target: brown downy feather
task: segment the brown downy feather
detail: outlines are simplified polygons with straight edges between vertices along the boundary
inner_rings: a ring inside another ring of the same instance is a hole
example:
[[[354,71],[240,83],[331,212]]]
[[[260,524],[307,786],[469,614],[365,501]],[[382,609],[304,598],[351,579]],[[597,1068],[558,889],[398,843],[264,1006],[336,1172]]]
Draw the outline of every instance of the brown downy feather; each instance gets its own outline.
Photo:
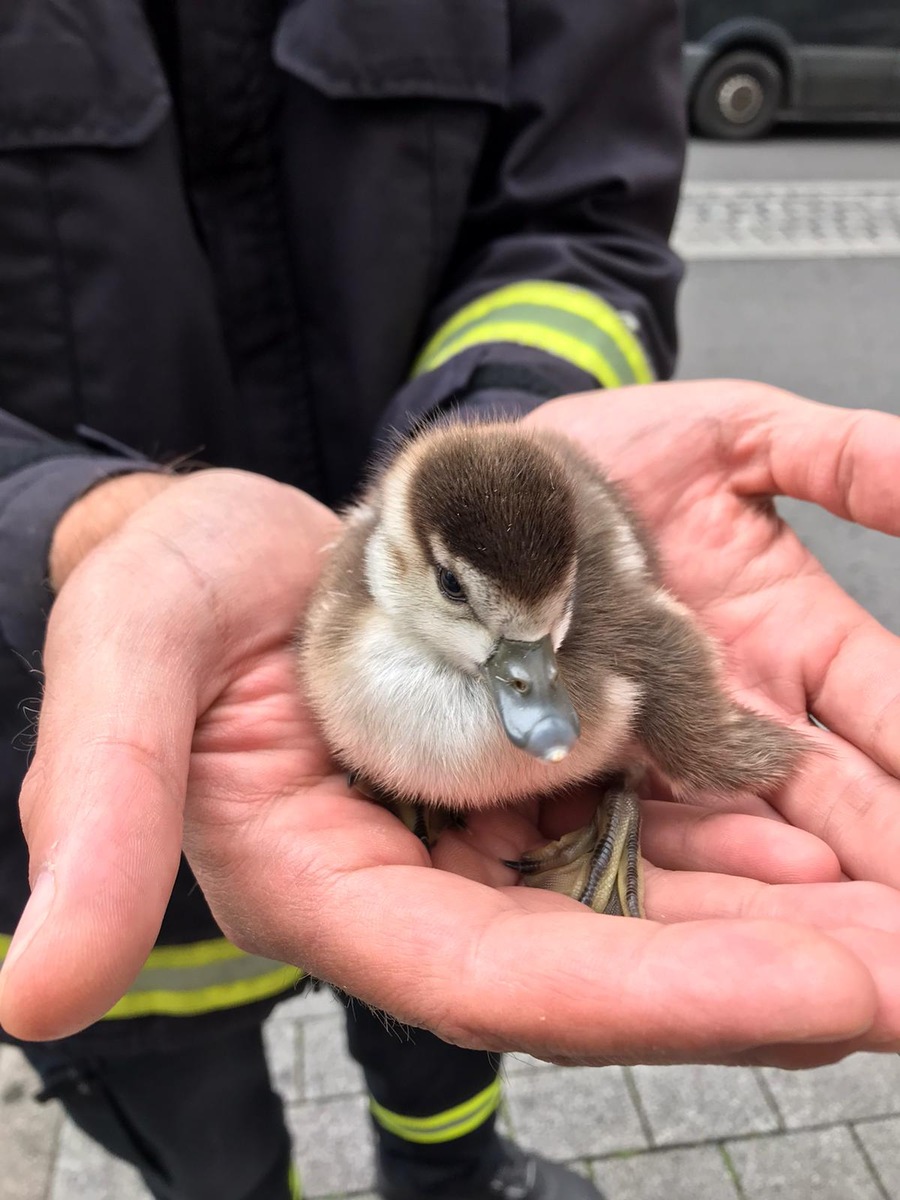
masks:
[[[576,502],[564,463],[550,446],[526,435],[511,440],[509,426],[460,425],[439,427],[430,435],[429,453],[419,459],[412,473],[409,488],[412,523],[424,553],[431,558],[430,537],[436,535],[447,549],[502,585],[509,594],[531,604],[560,587],[571,565],[576,539]]]

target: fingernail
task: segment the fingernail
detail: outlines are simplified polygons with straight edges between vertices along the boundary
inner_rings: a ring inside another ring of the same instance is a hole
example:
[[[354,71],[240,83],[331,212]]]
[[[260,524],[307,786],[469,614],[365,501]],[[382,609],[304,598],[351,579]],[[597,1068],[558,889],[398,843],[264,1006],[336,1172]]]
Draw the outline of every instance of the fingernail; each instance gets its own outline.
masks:
[[[38,876],[27,904],[17,927],[3,965],[3,972],[8,971],[25,951],[44,922],[50,910],[55,894],[55,881],[52,869],[44,867]]]

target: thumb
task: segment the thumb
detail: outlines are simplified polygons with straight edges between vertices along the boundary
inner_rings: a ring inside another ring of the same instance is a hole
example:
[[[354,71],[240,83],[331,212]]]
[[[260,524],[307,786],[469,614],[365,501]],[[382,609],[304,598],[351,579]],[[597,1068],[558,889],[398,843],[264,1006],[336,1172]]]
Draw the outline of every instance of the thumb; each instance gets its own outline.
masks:
[[[0,973],[0,1025],[17,1038],[37,1040],[63,1037],[102,1017],[130,986],[153,947],[178,869],[191,748],[197,718],[241,665],[272,643],[287,643],[318,569],[321,551],[338,526],[334,515],[301,492],[246,473],[211,470],[186,479],[143,506],[115,536],[92,551],[66,582],[52,610],[45,650],[46,681],[35,760],[23,787],[20,807],[31,860],[32,895]]]
[[[64,587],[50,619],[46,651],[47,684],[34,763],[25,779],[20,806],[31,859],[31,896],[0,972],[0,1026],[24,1040],[66,1037],[101,1017],[127,990],[152,949],[178,868],[181,848],[181,818],[197,703],[191,668],[195,656],[177,627],[157,616],[145,600],[145,584],[122,587],[117,564],[97,561]],[[185,615],[186,590],[194,585],[187,578],[181,588],[170,582],[169,599]],[[97,598],[116,595],[115,611]]]
[[[187,642],[197,586],[188,571],[159,554],[153,590],[131,557],[99,551],[63,588],[51,615],[45,651],[46,689],[34,762],[22,787],[21,818],[30,849],[32,893],[0,972],[0,1026],[25,1041],[64,1037],[100,1018],[130,986],[154,944],[180,861],[182,812],[197,705],[195,674],[198,651]]]

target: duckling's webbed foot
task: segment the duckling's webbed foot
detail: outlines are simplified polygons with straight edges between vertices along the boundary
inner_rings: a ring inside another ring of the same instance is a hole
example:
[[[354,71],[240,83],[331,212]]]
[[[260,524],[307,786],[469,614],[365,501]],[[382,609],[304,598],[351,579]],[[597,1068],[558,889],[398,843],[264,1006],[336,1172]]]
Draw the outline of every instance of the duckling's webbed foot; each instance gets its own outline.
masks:
[[[622,775],[612,782],[590,825],[572,832],[515,862],[505,864],[521,872],[525,885],[556,891],[569,896],[603,914],[643,917],[643,910],[639,804],[632,780]]]
[[[349,772],[347,776],[347,784],[374,802],[385,808],[395,816],[430,849],[444,830],[451,827],[460,827],[465,823],[460,815],[443,808],[419,804],[397,799],[382,791],[359,773]]]

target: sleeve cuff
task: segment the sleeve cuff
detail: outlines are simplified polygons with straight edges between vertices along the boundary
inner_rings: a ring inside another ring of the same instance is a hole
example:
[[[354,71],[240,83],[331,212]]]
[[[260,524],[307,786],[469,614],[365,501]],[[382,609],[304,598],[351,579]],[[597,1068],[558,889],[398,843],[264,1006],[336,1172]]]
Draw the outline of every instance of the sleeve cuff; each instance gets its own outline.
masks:
[[[597,382],[591,375],[569,363],[530,347],[506,344],[473,347],[453,356],[440,366],[415,376],[398,392],[383,418],[376,435],[376,445],[381,448],[393,445],[424,420],[449,413],[477,415],[512,419],[524,415],[546,401],[558,396],[597,388]]]
[[[108,478],[136,471],[148,472],[159,469],[147,461],[124,461],[119,457],[68,456],[45,457],[0,480],[0,562],[4,563],[0,577],[0,639],[32,665],[43,644],[46,621],[52,602],[47,576],[47,564],[53,532],[63,512],[96,484]]]

